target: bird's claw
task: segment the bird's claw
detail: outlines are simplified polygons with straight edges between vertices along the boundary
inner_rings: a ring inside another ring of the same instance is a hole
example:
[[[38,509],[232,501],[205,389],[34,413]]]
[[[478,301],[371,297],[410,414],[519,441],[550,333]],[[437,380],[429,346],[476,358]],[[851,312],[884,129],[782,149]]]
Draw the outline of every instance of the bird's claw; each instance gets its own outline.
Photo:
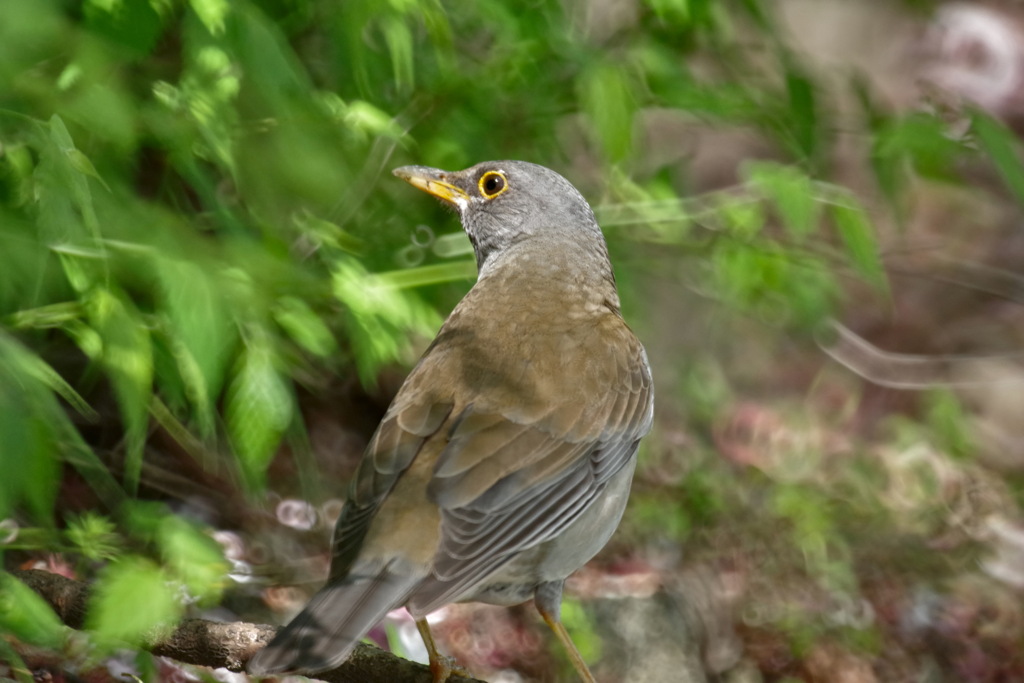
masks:
[[[436,657],[432,657],[429,664],[433,679],[433,683],[446,683],[453,674],[465,677],[471,677],[471,674],[463,667],[457,663],[454,657],[437,654]]]

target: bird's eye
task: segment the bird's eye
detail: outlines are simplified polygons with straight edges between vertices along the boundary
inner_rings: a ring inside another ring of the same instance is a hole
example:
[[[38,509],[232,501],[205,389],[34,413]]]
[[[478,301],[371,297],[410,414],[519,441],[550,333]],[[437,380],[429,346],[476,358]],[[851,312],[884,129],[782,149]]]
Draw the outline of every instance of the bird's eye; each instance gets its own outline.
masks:
[[[481,176],[479,183],[479,188],[482,195],[488,199],[493,199],[499,195],[507,189],[507,181],[504,175],[500,172],[490,171]]]

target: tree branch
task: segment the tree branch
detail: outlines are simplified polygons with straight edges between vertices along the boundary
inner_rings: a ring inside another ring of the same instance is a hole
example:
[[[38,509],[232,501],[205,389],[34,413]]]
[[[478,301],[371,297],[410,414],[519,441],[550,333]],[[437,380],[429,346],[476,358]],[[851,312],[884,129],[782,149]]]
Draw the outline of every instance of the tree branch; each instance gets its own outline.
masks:
[[[243,622],[223,623],[200,619],[186,619],[166,638],[147,647],[153,654],[171,658],[184,663],[215,668],[223,667],[233,671],[243,671],[247,661],[272,638],[276,631],[273,626]],[[405,660],[371,645],[360,643],[350,657],[338,668],[315,675],[317,679],[333,683],[432,683],[429,667]],[[73,628],[82,628],[89,592],[87,584],[41,570],[26,570],[9,572],[35,591],[51,606],[63,622]],[[476,679],[453,675],[449,683],[484,683]]]

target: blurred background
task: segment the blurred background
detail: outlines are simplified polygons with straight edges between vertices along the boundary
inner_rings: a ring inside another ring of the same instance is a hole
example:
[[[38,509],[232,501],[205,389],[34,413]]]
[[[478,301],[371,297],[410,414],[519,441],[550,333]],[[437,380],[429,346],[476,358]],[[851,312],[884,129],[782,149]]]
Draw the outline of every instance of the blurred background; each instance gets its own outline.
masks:
[[[414,163],[456,170],[486,159],[522,158],[559,170],[589,198],[606,232],[628,320],[647,346],[657,385],[657,425],[645,441],[625,522],[604,552],[570,581],[564,619],[600,681],[1024,682],[1024,279],[1024,162],[1024,8],[1019,3],[910,0],[581,0],[475,3],[434,0],[0,0],[0,551],[5,569],[41,568],[96,585],[81,636],[64,630],[36,597],[0,571],[0,677],[71,680],[243,678],[187,668],[133,649],[155,629],[186,616],[279,623],[295,613],[326,574],[330,532],[361,451],[405,374],[476,275],[470,249],[455,216],[389,174],[397,166]],[[441,648],[482,679],[507,682],[574,680],[571,668],[530,605],[509,609],[464,604],[434,617]],[[423,656],[414,627],[397,612],[371,636],[404,656]]]

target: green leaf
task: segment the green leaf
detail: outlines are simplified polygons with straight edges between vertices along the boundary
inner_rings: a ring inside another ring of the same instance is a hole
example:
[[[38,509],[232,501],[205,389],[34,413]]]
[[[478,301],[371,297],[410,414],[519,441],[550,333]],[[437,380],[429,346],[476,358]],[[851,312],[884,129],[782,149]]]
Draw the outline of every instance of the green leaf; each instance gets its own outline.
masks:
[[[397,140],[403,136],[403,130],[393,117],[386,112],[369,102],[361,100],[353,100],[344,107],[342,120],[345,126],[351,130],[369,136],[381,136]]]
[[[177,597],[177,591],[160,568],[151,562],[137,557],[131,557],[110,565],[104,570],[91,595],[86,620],[86,628],[96,633],[98,641],[112,647],[123,645],[138,646],[155,641],[168,632],[180,618],[183,609]]]
[[[224,32],[225,25],[225,21],[230,11],[230,4],[225,0],[190,0],[190,4],[193,10],[206,28],[212,35],[218,35]]]
[[[35,679],[25,662],[20,655],[7,640],[0,639],[0,661],[5,661],[10,670],[14,680],[18,683],[36,683]]]
[[[750,240],[756,237],[764,229],[766,221],[765,211],[760,201],[748,201],[725,196],[716,208],[719,219],[729,234],[741,240]]]
[[[17,329],[42,329],[60,327],[72,321],[80,319],[82,312],[81,305],[76,301],[65,301],[34,308],[24,309],[10,314],[10,324]]]
[[[820,135],[819,106],[815,84],[806,73],[789,60],[785,68],[785,82],[788,101],[787,124],[789,133],[798,153],[809,162],[816,162],[821,142]]]
[[[94,287],[98,283],[97,269],[93,268],[86,258],[82,258],[69,254],[63,250],[56,250],[65,276],[76,293],[81,294],[85,293]]]
[[[72,320],[64,325],[64,331],[75,343],[79,350],[89,359],[95,361],[100,361],[103,349],[103,343],[101,338],[97,331],[82,321]]]
[[[812,180],[797,168],[768,162],[754,162],[744,166],[744,175],[752,185],[776,207],[785,229],[797,240],[801,240],[811,234],[817,227],[820,214],[820,204],[815,194]]]
[[[955,457],[963,459],[969,458],[976,450],[972,436],[972,430],[968,414],[954,392],[946,390],[936,390],[928,393],[926,397],[927,421],[944,449]]]
[[[158,541],[163,561],[174,573],[175,578],[182,582],[190,594],[207,602],[217,598],[225,586],[225,582],[228,569],[221,547],[201,530],[185,520],[172,514],[164,517],[159,526]]]
[[[66,152],[75,148],[74,142],[67,128],[62,119],[59,115],[55,114],[50,118],[49,124],[50,138],[62,152]]]
[[[950,137],[947,125],[938,118],[921,113],[915,113],[904,118],[891,121],[879,128],[872,153],[872,159],[881,185],[888,194],[893,194],[902,187],[908,163],[922,176],[943,180],[952,180],[955,176],[954,168],[963,151],[963,145]]]
[[[363,240],[346,231],[335,223],[318,217],[308,211],[304,211],[292,216],[296,227],[317,245],[324,245],[358,255],[365,251],[365,245]],[[384,126],[394,126],[394,120],[380,112],[385,118]],[[352,109],[341,103],[341,105],[347,111],[351,113]]]
[[[83,14],[86,24],[91,31],[123,49],[127,49],[138,60],[150,54],[160,36],[163,25],[162,18],[157,6],[162,0],[151,0],[144,2],[117,0],[86,0]]]
[[[408,345],[409,332],[414,332],[426,336],[432,336],[440,322],[435,311],[406,289],[402,274],[406,271],[376,275],[368,273],[358,261],[348,258],[335,261],[332,277],[334,294],[346,307],[352,346],[356,356],[356,368],[363,383],[369,386],[373,384],[378,370],[385,363],[397,360]]]
[[[253,327],[249,329],[250,336],[245,340],[245,349],[227,391],[225,415],[228,434],[239,457],[243,475],[250,488],[258,488],[282,438],[293,417],[295,408],[291,388],[278,369],[278,360],[263,330]]]
[[[977,111],[972,118],[973,129],[982,147],[991,158],[1002,178],[1019,203],[1024,204],[1024,163],[1021,158],[1019,141],[1014,133],[991,117]]]
[[[14,362],[26,377],[37,381],[57,394],[81,414],[86,417],[92,419],[96,418],[97,414],[63,377],[47,363],[12,338],[5,336],[0,336],[0,357],[6,356],[9,362]]]
[[[111,190],[99,175],[94,166],[85,154],[75,148],[64,150],[69,162],[72,167],[81,174],[96,179],[107,191]]]
[[[136,490],[141,472],[142,456],[148,424],[148,415],[153,379],[153,353],[149,332],[142,323],[137,312],[124,300],[109,290],[100,288],[93,290],[86,303],[89,319],[103,341],[102,362],[113,386],[125,425],[126,443],[125,483],[130,493]]]
[[[715,282],[715,289],[729,304],[751,311],[773,324],[794,324],[803,329],[813,329],[830,314],[837,295],[835,276],[827,265],[813,256],[796,251],[786,251],[774,243],[762,240],[752,245],[736,243],[724,244],[715,250],[710,261]]]
[[[61,157],[50,157],[61,169],[61,177],[69,183],[72,199],[81,211],[82,219],[92,237],[98,239],[100,235],[99,223],[96,215],[91,192],[86,177],[94,177],[102,183],[92,164],[84,154],[74,146],[74,142],[61,117],[55,114],[50,118],[50,138],[60,152]]]
[[[307,351],[319,357],[327,357],[337,352],[337,344],[331,331],[316,313],[303,300],[293,297],[284,297],[278,301],[273,313],[275,320],[288,334],[294,341]]]
[[[882,262],[878,254],[877,245],[871,221],[862,207],[839,202],[831,207],[833,220],[846,249],[847,254],[856,270],[871,284],[881,290],[888,291],[887,279]]]
[[[691,4],[691,0],[646,0],[646,4],[650,6],[659,20],[674,27],[683,28],[687,27],[691,22],[693,10]]]
[[[58,649],[63,640],[66,629],[49,605],[33,590],[6,572],[0,571],[0,633],[9,634],[20,640],[33,645],[51,649]]]
[[[410,91],[414,83],[414,70],[413,41],[412,33],[406,23],[397,17],[388,17],[382,21],[381,27],[391,58],[395,85],[400,93]]]
[[[376,276],[382,284],[398,289],[414,288],[450,282],[462,282],[475,279],[477,272],[476,260],[466,259],[447,263],[435,264],[380,273]]]
[[[45,364],[33,354],[12,339],[0,333],[0,473],[0,519],[9,516],[17,505],[25,504],[39,520],[50,520],[59,481],[58,446],[60,434],[57,428],[68,420],[45,382],[38,376],[39,366]]]
[[[65,535],[77,553],[91,562],[98,562],[113,559],[122,551],[122,544],[120,536],[116,532],[116,527],[108,518],[92,512],[87,511],[81,515],[69,518]]]
[[[224,387],[231,353],[237,347],[237,335],[230,310],[223,293],[223,284],[208,269],[204,269],[200,263],[170,258],[159,258],[156,263],[163,301],[168,317],[168,336],[172,339],[171,350],[184,384],[188,400],[195,408],[201,433],[207,437],[212,435],[216,400]]]
[[[612,162],[620,162],[628,156],[632,149],[633,116],[637,107],[630,79],[622,65],[600,62],[586,70],[581,77],[579,95],[583,110],[608,160]]]

